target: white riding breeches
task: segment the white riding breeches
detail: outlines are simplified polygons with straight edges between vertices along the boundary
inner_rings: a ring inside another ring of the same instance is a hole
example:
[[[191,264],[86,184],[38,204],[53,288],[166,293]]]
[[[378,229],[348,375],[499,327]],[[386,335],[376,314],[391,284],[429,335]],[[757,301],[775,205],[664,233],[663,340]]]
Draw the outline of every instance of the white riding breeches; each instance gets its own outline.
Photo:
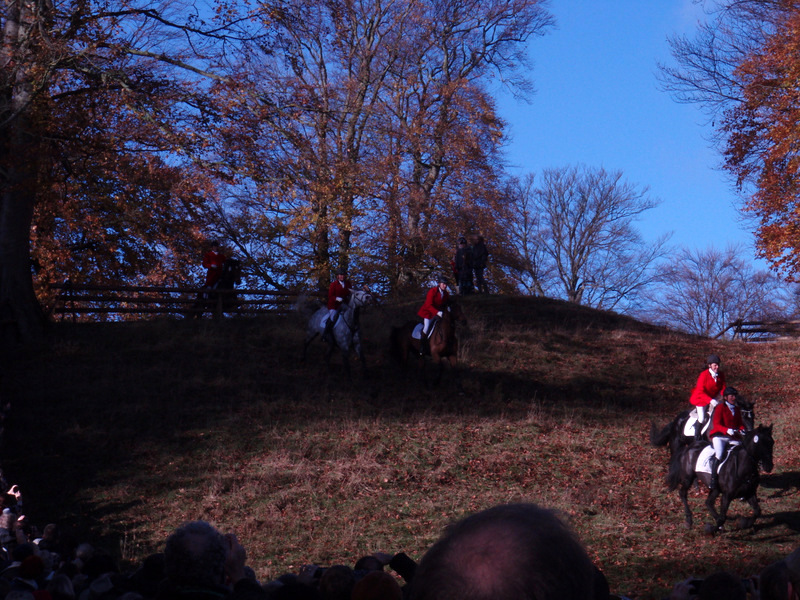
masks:
[[[722,459],[726,448],[730,440],[728,436],[716,435],[712,437],[712,444],[714,449],[715,455],[718,460]]]
[[[431,319],[427,318],[423,318],[423,327],[422,332],[426,337],[430,329]]]
[[[703,423],[705,420],[705,407],[703,406],[697,406],[696,409],[697,416],[698,422]]]

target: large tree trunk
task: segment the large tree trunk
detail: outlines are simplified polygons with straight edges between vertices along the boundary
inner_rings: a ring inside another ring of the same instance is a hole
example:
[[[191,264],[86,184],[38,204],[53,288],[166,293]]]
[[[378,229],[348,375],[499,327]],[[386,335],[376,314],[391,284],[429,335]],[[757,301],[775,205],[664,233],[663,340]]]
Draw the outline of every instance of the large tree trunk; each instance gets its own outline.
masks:
[[[41,30],[35,26],[41,16],[39,12],[46,5],[6,1],[4,7],[5,20],[1,38],[0,64],[10,75],[0,93],[0,112],[10,119],[0,131],[0,343],[6,347],[9,341],[29,340],[40,336],[43,330],[44,319],[33,289],[30,255],[30,233],[36,195],[39,158],[38,136],[33,130],[30,114],[33,105],[35,76],[30,73],[34,53],[33,34]]]
[[[35,197],[37,165],[35,144],[26,133],[26,118],[18,118],[7,130],[10,134],[1,151],[5,156],[0,157],[7,166],[0,196],[0,343],[6,344],[10,341],[30,340],[39,337],[43,333],[44,317],[33,289],[30,254],[30,235]]]

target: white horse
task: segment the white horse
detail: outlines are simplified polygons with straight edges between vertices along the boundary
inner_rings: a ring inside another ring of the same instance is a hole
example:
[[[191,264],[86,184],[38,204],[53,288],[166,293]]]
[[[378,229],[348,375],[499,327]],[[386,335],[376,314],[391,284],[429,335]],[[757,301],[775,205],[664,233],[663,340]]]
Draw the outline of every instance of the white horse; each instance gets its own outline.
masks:
[[[374,301],[373,297],[367,287],[352,291],[348,301],[342,304],[339,316],[332,329],[331,339],[327,341],[328,349],[325,355],[326,364],[329,364],[334,349],[338,347],[341,351],[346,374],[350,378],[349,357],[351,348],[355,350],[361,362],[363,375],[366,375],[366,362],[361,343],[360,335],[359,310]],[[329,311],[326,307],[322,307],[313,314],[309,320],[303,350],[303,360],[305,360],[308,347],[313,340],[324,333],[329,316]]]

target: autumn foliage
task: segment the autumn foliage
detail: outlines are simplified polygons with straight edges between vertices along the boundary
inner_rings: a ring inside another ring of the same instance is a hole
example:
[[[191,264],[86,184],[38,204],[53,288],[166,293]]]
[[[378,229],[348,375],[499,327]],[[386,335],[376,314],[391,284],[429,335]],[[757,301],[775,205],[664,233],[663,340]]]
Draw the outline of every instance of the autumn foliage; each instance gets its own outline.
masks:
[[[759,248],[765,257],[784,272],[791,275],[800,273],[800,159],[797,151],[800,140],[800,86],[800,10],[787,8],[764,44],[744,59],[734,73],[742,88],[742,101],[727,114],[723,130],[727,133],[726,165],[740,184],[753,191],[745,205],[746,210],[757,217]]]

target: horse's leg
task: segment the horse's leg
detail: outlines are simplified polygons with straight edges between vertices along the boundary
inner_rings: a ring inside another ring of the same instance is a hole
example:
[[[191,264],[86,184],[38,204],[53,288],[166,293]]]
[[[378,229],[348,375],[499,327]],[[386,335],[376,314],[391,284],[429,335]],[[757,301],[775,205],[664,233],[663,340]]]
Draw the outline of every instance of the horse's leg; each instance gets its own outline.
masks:
[[[436,374],[434,386],[438,387],[442,379],[444,368],[444,358],[437,353],[431,355],[436,366]]]
[[[759,501],[755,493],[754,495],[747,499],[748,504],[752,507],[753,511],[752,516],[748,519],[743,519],[743,528],[749,528],[754,526],[757,518],[761,516],[762,512],[761,510]]]
[[[345,349],[342,349],[341,352],[343,365],[343,369],[346,377],[349,382],[352,381],[351,373],[350,369],[349,360],[350,349],[349,348]]]
[[[709,508],[713,517],[714,515],[717,530],[721,531],[727,519],[727,512],[732,498],[730,498],[728,494],[724,492],[720,494],[720,509],[718,514],[714,508],[713,503]],[[708,505],[708,499],[707,501],[707,507]]]
[[[191,307],[189,311],[189,315],[191,318],[198,319],[202,317],[204,310],[204,294],[201,290],[198,294],[194,304]]]
[[[689,529],[693,526],[693,519],[690,507],[688,501],[688,491],[691,485],[691,481],[688,485],[682,484],[679,489],[679,496],[682,502],[684,507],[685,523],[686,528]]]
[[[727,507],[730,501],[728,498],[727,494],[721,494],[719,490],[720,489],[716,488],[714,490],[710,490],[706,499],[705,504],[711,515],[717,529],[721,529],[722,525],[725,520],[725,515],[727,511]],[[721,499],[720,512],[718,513],[716,509],[716,500],[721,495]]]

